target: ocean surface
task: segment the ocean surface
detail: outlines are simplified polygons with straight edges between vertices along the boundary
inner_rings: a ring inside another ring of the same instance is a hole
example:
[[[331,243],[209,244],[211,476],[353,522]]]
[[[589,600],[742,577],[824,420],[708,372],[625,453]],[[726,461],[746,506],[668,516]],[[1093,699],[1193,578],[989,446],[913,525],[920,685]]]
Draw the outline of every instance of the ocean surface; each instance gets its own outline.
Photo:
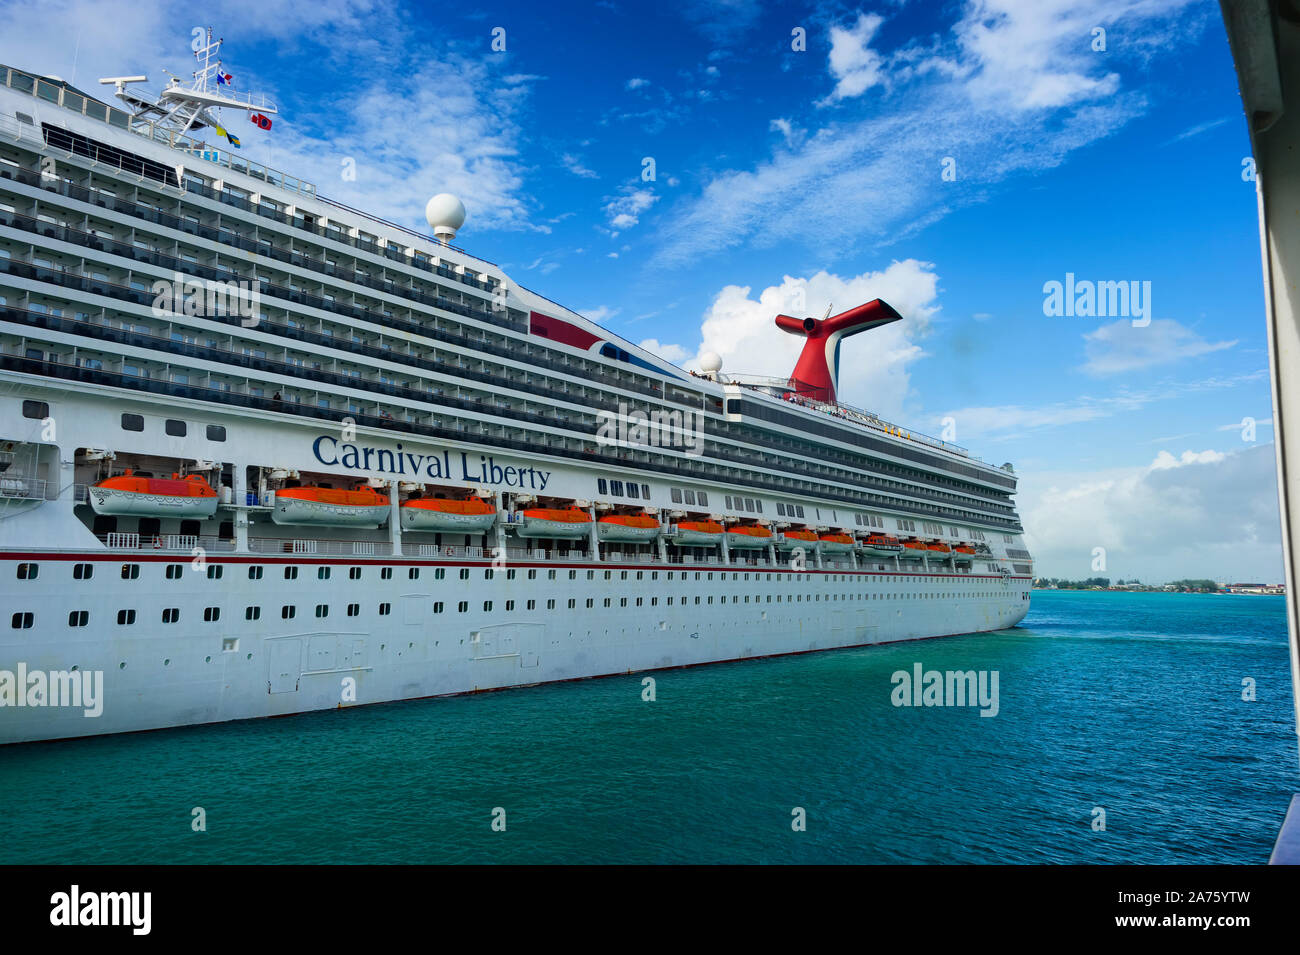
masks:
[[[1299,781],[1283,597],[1037,591],[1024,624],[1014,630],[655,673],[655,701],[644,702],[641,675],[257,721],[0,749],[0,863],[1068,863],[1264,863]],[[978,707],[894,706],[893,673],[922,669],[998,671],[998,714],[981,718]],[[191,831],[194,807],[205,810],[206,832]],[[1254,681],[1256,701],[1241,699],[1246,678]],[[504,810],[505,831],[492,829],[496,808]],[[1105,831],[1093,831],[1097,808],[1105,812]],[[794,830],[795,809],[803,809],[807,828]]]

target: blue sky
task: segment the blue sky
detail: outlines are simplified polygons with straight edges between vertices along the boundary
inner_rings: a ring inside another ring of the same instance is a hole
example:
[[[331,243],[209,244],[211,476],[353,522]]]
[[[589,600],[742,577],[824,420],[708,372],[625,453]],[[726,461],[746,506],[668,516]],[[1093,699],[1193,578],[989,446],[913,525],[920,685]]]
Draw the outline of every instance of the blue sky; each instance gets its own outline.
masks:
[[[270,134],[235,125],[247,156],[315,181],[322,194],[423,230],[423,201],[436,191],[457,192],[470,212],[457,244],[504,266],[512,278],[687,366],[702,349],[723,355],[724,371],[787,374],[799,344],[771,327],[774,312],[841,310],[880,295],[901,310],[906,321],[845,343],[841,395],[924,433],[954,428],[956,441],[987,461],[1015,463],[1029,540],[1044,575],[1091,577],[1097,547],[1112,578],[1281,579],[1255,187],[1241,175],[1250,146],[1217,3],[1165,0],[902,2],[762,5],[750,0],[552,5],[486,2],[472,9],[360,0],[187,3],[55,1],[39,4],[0,3],[0,60],[93,87],[99,75],[186,70],[191,27],[210,24],[227,40],[225,62],[240,88],[268,92],[281,108]],[[1045,316],[1044,283],[1077,279],[1150,282],[1151,324],[1135,328],[1129,318]],[[805,33],[805,50],[792,50],[796,27]],[[506,50],[491,49],[499,27]]]

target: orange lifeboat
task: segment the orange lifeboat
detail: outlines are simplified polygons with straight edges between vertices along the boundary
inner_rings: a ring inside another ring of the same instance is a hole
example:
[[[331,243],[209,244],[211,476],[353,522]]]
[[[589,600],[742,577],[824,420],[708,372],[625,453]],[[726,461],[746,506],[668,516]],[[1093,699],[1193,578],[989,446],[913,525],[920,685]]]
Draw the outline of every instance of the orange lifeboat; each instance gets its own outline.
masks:
[[[847,533],[833,533],[820,535],[821,548],[828,553],[844,553],[849,552],[853,549],[854,543],[853,537]]]
[[[592,520],[588,513],[574,506],[563,508],[531,508],[521,511],[521,525],[518,530],[519,536],[531,538],[551,538],[580,539],[588,536]]]
[[[914,538],[902,541],[902,547],[898,555],[900,558],[910,560],[921,560],[923,552],[927,549],[925,544],[921,541]]]
[[[774,542],[780,550],[792,550],[796,548],[802,548],[806,550],[816,550],[820,544],[816,532],[804,529],[786,529],[777,535]]]
[[[378,526],[386,521],[390,504],[389,497],[366,485],[350,490],[313,486],[300,486],[280,489],[275,492],[272,519],[276,524],[340,526]]]
[[[928,544],[926,549],[931,552],[947,556],[951,553],[951,549],[949,545],[941,541],[935,541]]]
[[[701,520],[685,520],[677,523],[672,534],[668,538],[670,542],[680,546],[712,546],[717,544],[721,541],[724,530],[723,525],[715,521]]]
[[[401,525],[403,529],[459,533],[483,533],[492,527],[496,520],[497,510],[492,504],[479,497],[456,499],[419,497],[407,500],[400,505]]]
[[[773,543],[773,535],[769,529],[760,525],[736,525],[728,528],[726,534],[727,543],[730,547],[740,549],[762,549]]]
[[[899,555],[902,548],[897,537],[878,533],[871,533],[860,546],[864,553],[869,555],[886,557]]]
[[[597,533],[600,540],[630,542],[643,542],[652,540],[659,535],[659,522],[653,517],[643,513],[639,514],[614,514],[601,517],[597,522]]]
[[[203,477],[193,474],[182,477],[176,472],[169,478],[156,478],[136,475],[132,469],[127,469],[123,474],[105,479],[91,486],[88,491],[91,507],[97,514],[127,516],[175,516],[189,519],[211,517],[215,512],[218,501],[216,493]]]
[[[972,561],[975,553],[974,547],[964,542],[958,544],[953,547],[953,555],[957,561],[965,563]]]

